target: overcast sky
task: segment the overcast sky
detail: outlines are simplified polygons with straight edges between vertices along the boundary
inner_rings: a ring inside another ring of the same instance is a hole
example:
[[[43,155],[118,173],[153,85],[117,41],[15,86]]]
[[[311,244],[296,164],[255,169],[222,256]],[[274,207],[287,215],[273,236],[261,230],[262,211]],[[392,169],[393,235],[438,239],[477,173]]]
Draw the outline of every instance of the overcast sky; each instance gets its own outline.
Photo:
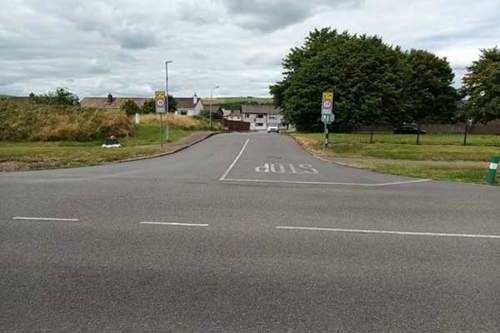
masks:
[[[220,85],[213,95],[224,96],[268,96],[269,85],[281,78],[281,60],[293,46],[301,45],[308,32],[315,28],[330,27],[355,33],[378,34],[388,43],[401,46],[406,49],[423,48],[448,58],[455,71],[458,84],[466,66],[478,57],[479,49],[500,45],[500,0],[494,0],[304,0],[296,1],[274,0],[171,0],[157,1],[141,0],[105,1],[91,0],[81,1],[59,0],[1,0],[0,23],[0,94],[25,95],[32,91],[39,94],[62,86],[81,96],[105,96],[109,92],[116,96],[151,96],[155,90],[165,88],[165,59],[174,61],[169,67],[170,79],[170,91],[177,96],[191,96],[195,91],[200,96],[207,96],[211,86]]]

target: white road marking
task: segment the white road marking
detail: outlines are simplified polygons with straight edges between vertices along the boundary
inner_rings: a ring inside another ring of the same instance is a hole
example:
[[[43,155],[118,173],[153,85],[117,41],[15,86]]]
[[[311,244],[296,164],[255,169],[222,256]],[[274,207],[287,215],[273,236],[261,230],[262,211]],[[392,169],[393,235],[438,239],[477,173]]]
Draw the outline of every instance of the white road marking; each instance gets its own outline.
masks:
[[[332,182],[310,181],[302,181],[280,180],[276,180],[254,179],[245,179],[221,178],[220,181],[233,182],[243,182],[266,183],[275,183],[298,184],[325,185],[339,185],[352,186],[375,187],[380,187],[385,186],[398,185],[427,182],[432,181],[429,179],[421,179],[404,181],[384,183],[376,183],[372,184],[368,183],[359,183],[337,182]]]
[[[500,235],[471,234],[442,233],[422,232],[393,231],[385,230],[375,230],[353,229],[326,228],[324,227],[311,227],[289,226],[277,226],[276,229],[285,230],[292,230],[315,231],[324,231],[344,233],[354,233],[377,234],[404,235],[413,236],[424,236],[447,237],[474,238],[500,239]]]
[[[73,218],[54,218],[36,217],[14,217],[11,219],[18,220],[32,220],[51,221],[75,221],[73,222],[79,221],[79,219]]]
[[[219,180],[222,181],[223,181],[238,161],[246,148],[250,140],[251,139],[247,139],[244,144],[241,150],[226,171]]]
[[[161,225],[166,225],[181,226],[200,227],[207,227],[210,225],[208,224],[197,224],[187,223],[169,222],[152,222],[142,221],[144,222],[140,222],[140,224],[144,224]]]

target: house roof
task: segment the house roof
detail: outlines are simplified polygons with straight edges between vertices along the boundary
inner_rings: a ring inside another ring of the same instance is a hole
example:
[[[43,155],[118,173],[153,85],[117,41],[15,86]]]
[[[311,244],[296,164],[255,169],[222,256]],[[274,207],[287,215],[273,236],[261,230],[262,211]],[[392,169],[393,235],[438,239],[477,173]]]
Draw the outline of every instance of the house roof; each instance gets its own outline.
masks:
[[[176,109],[191,109],[195,108],[196,105],[201,102],[201,99],[199,97],[196,104],[194,103],[193,102],[193,97],[174,97],[177,103],[176,107],[178,108]]]
[[[125,101],[129,99],[133,100],[140,108],[149,98],[129,97],[113,97],[111,103],[107,97],[84,97],[80,102],[81,106],[86,107],[108,108],[113,109],[119,109],[121,104]]]
[[[281,108],[276,108],[275,106],[268,104],[243,104],[241,107],[241,112],[243,113],[256,114],[278,114],[282,113],[282,112]]]

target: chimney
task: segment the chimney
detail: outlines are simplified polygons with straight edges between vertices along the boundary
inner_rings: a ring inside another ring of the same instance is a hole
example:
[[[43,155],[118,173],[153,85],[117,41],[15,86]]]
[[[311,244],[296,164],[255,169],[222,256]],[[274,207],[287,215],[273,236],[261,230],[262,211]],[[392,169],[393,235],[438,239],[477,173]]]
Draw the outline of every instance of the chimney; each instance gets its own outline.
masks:
[[[114,99],[112,95],[112,94],[109,93],[107,97],[107,100],[108,104],[112,104],[112,103]]]
[[[193,105],[196,105],[198,101],[198,97],[196,93],[194,93],[193,100]]]

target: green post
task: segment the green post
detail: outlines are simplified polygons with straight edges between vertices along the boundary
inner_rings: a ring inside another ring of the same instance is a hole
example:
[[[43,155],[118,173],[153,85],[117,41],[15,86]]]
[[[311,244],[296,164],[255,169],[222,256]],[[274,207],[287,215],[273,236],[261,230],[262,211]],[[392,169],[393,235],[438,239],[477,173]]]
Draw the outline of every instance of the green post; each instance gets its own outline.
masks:
[[[498,166],[499,160],[499,156],[492,156],[488,171],[487,180],[488,184],[493,185],[495,182],[496,174]]]

